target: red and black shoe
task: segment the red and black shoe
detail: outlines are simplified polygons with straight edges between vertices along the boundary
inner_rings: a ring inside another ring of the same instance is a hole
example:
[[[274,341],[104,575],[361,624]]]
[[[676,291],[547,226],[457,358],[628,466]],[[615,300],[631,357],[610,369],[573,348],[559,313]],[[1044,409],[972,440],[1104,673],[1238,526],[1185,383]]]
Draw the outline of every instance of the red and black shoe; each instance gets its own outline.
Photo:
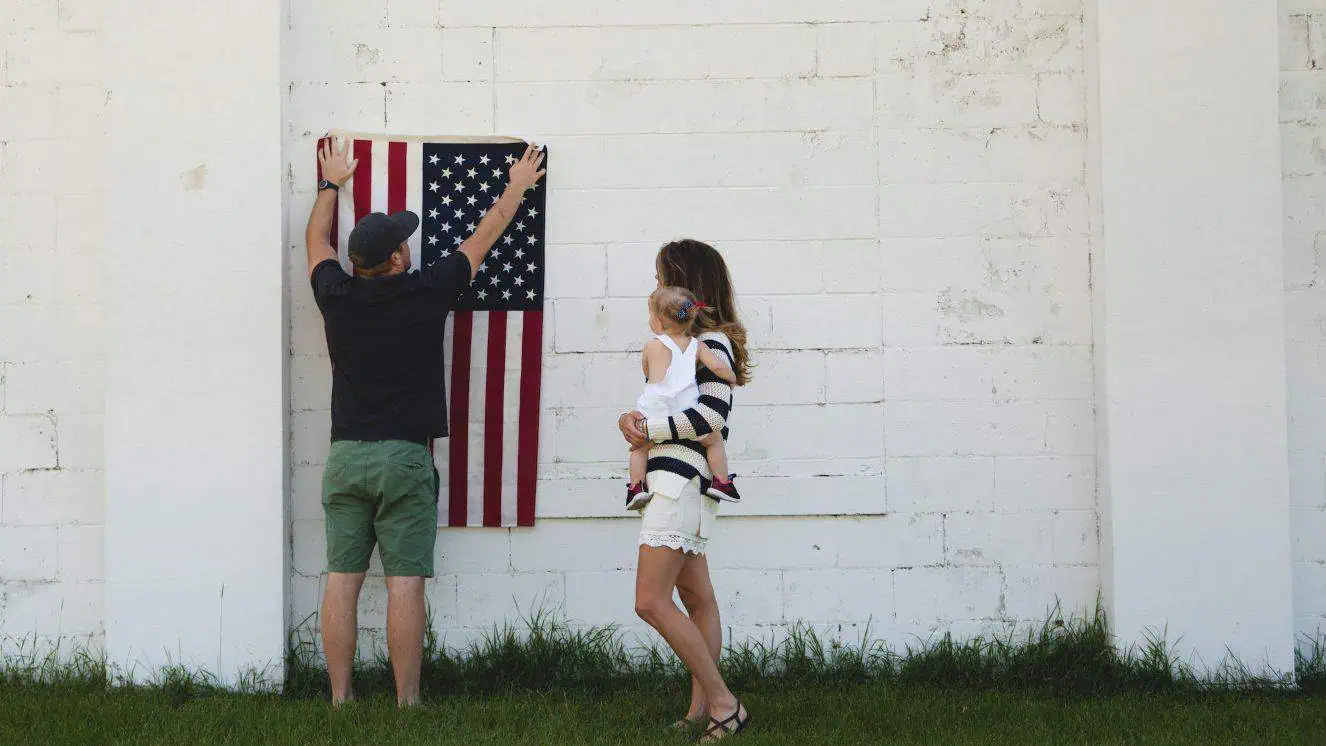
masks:
[[[626,510],[641,510],[647,505],[653,495],[646,490],[644,481],[628,484],[626,500]]]
[[[736,475],[730,475],[726,480],[716,476],[710,483],[706,493],[710,497],[717,500],[733,502],[739,502],[741,498],[739,493],[735,486],[733,479]]]

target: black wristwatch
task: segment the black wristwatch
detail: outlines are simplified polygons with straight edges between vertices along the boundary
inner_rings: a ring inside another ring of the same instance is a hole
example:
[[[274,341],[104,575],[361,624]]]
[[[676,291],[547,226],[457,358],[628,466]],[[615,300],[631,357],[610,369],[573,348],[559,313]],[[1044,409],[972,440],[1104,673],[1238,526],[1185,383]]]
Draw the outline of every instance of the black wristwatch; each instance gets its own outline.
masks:
[[[319,182],[318,187],[318,191],[321,192],[322,190],[329,189],[339,192],[339,186],[329,181],[324,179]]]

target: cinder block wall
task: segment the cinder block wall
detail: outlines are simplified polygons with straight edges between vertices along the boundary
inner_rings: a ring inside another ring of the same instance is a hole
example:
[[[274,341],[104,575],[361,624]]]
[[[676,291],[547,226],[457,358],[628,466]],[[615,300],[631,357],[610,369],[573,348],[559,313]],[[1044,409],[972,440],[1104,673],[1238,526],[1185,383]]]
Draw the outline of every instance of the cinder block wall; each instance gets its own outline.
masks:
[[[76,637],[99,643],[104,615],[102,414],[104,410],[103,238],[102,197],[110,179],[102,172],[103,109],[107,94],[100,77],[99,48],[100,13],[98,0],[19,0],[0,9],[0,654],[37,638]]]
[[[1316,635],[1326,630],[1326,68],[1326,3],[1321,0],[1281,0],[1281,106],[1285,223],[1285,268],[1287,315],[1287,356],[1290,467],[1294,572],[1295,630],[1301,635]]]
[[[639,391],[637,352],[646,336],[643,298],[653,287],[652,253],[668,238],[691,235],[717,244],[731,265],[759,365],[753,385],[738,392],[732,454],[749,503],[723,519],[710,560],[728,624],[737,636],[765,637],[798,620],[852,640],[865,628],[896,643],[950,628],[959,633],[1043,617],[1057,594],[1070,609],[1092,605],[1098,584],[1094,468],[1082,8],[1078,2],[945,3],[929,1],[739,4],[377,2],[331,11],[324,3],[294,2],[288,39],[291,293],[294,620],[316,611],[324,544],[317,482],[327,450],[329,363],[303,268],[302,228],[311,199],[313,141],[326,127],[413,134],[518,134],[546,141],[554,154],[549,209],[549,298],[539,524],[531,530],[441,530],[438,577],[430,586],[435,624],[455,644],[540,603],[559,607],[573,621],[641,628],[631,609],[637,522],[619,511],[625,452],[613,422]],[[367,626],[384,624],[384,588],[371,580]]]
[[[765,636],[798,619],[851,640],[864,628],[898,643],[945,628],[961,633],[1040,617],[1057,594],[1070,608],[1090,605],[1098,585],[1091,391],[1082,8],[1079,0],[929,0],[660,4],[590,0],[477,4],[448,0],[372,0],[340,5],[292,0],[286,45],[291,277],[292,620],[299,622],[316,610],[323,556],[317,484],[327,448],[329,370],[320,327],[303,274],[302,229],[311,199],[313,138],[330,126],[400,134],[527,134],[550,143],[554,157],[541,511],[538,531],[441,531],[438,578],[430,586],[436,624],[454,644],[542,602],[583,623],[618,623],[639,632],[630,604],[635,522],[617,512],[623,457],[611,418],[636,395],[635,355],[654,248],[677,235],[711,239],[730,260],[760,365],[756,382],[739,393],[732,448],[750,503],[724,517],[711,561],[735,634]],[[19,0],[0,15],[0,639],[102,634],[103,452],[102,216],[101,111],[108,95],[99,77],[99,6],[94,0]],[[1312,633],[1326,616],[1326,284],[1322,284],[1324,16],[1321,0],[1281,0],[1290,416],[1297,630]],[[377,643],[386,601],[376,580],[366,590],[366,642]]]

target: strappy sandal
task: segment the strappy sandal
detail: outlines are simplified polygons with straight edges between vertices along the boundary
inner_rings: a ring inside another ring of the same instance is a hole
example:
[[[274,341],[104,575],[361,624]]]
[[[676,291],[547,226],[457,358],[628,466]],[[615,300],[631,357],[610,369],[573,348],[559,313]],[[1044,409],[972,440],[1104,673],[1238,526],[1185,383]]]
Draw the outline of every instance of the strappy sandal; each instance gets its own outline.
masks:
[[[710,743],[722,740],[740,734],[748,724],[750,719],[749,712],[743,712],[745,708],[738,698],[736,708],[730,716],[721,720],[711,716],[709,724],[700,740],[701,743]]]
[[[685,718],[681,718],[669,726],[670,730],[681,731],[689,731],[705,725],[704,720],[692,720]]]

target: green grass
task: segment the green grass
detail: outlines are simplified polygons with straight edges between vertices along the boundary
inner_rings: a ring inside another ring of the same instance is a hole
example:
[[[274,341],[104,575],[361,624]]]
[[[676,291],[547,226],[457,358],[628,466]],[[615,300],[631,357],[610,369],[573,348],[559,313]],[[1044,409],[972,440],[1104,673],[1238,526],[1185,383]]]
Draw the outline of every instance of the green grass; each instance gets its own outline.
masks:
[[[829,643],[800,627],[779,644],[745,643],[724,652],[724,675],[756,718],[746,743],[1155,743],[1326,743],[1326,648],[1320,639],[1301,641],[1295,683],[1254,677],[1234,660],[1201,677],[1180,663],[1160,637],[1121,653],[1114,648],[1103,618],[1065,619],[1058,614],[1024,637],[980,638],[959,643],[946,636],[897,652],[867,638],[849,646]],[[395,709],[387,660],[362,661],[355,677],[360,700],[337,713],[326,704],[327,682],[307,627],[293,634],[283,691],[266,694],[252,677],[236,691],[223,691],[210,677],[176,668],[162,670],[150,685],[130,686],[94,655],[35,651],[0,661],[0,743],[499,743],[504,744],[683,743],[686,739],[665,729],[686,707],[687,674],[669,652],[628,650],[612,629],[573,630],[541,611],[518,627],[501,629],[467,651],[448,650],[428,639],[423,672],[424,707],[404,713]]]
[[[0,703],[0,743],[249,744],[541,744],[673,744],[687,740],[664,729],[684,708],[684,691],[678,687],[664,691],[629,689],[608,694],[527,691],[490,697],[461,695],[434,698],[418,710],[398,713],[392,700],[382,695],[336,712],[319,700],[292,700],[276,695],[211,695],[180,702],[160,690],[10,689]],[[1132,694],[1087,698],[969,690],[898,689],[881,683],[844,688],[785,686],[742,694],[753,715],[751,728],[741,741],[750,744],[866,744],[877,743],[974,744],[997,743],[1044,744],[1119,743],[1182,744],[1321,743],[1326,737],[1326,698],[1227,694]]]

